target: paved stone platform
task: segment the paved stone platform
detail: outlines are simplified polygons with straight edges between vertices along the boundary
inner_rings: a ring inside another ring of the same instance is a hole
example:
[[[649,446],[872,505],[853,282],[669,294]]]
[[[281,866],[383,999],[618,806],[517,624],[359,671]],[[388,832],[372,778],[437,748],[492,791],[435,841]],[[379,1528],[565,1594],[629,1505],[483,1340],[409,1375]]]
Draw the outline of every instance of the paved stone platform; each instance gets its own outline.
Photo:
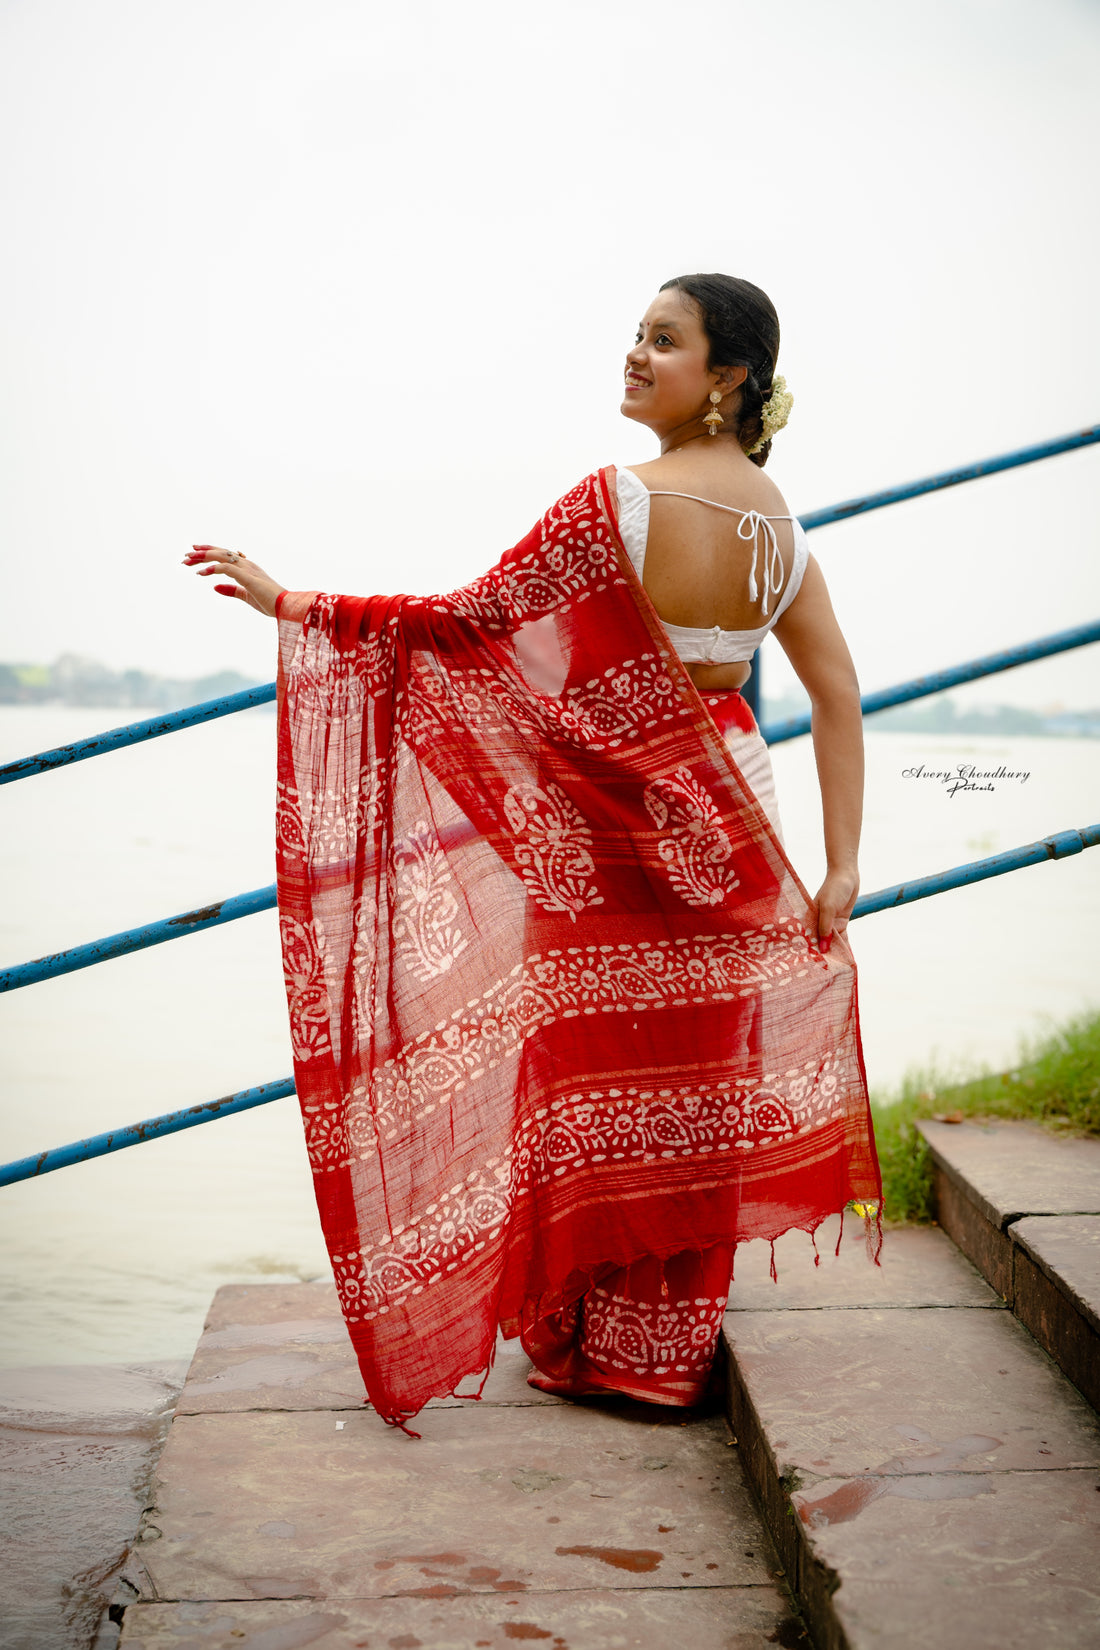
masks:
[[[886,1232],[881,1269],[871,1268],[858,1242],[834,1252],[836,1221],[817,1234],[822,1263],[815,1270],[805,1234],[790,1234],[775,1246],[779,1284],[769,1281],[767,1246],[755,1245],[740,1253],[724,1331],[730,1354],[730,1414],[749,1474],[819,1650],[974,1650],[1025,1650],[1056,1643],[1060,1650],[1092,1650],[1100,1641],[1100,1431],[1095,1413],[967,1259],[938,1228],[897,1228]]]
[[[793,1232],[776,1244],[777,1285],[764,1243],[739,1250],[725,1326],[729,1422],[610,1399],[570,1405],[526,1386],[527,1359],[503,1342],[483,1400],[437,1399],[419,1417],[420,1442],[385,1428],[365,1407],[331,1284],[236,1287],[219,1290],[180,1399],[141,1539],[130,1562],[122,1650],[352,1650],[490,1650],[529,1641],[556,1650],[620,1650],[626,1646],[720,1650],[806,1645],[805,1624],[817,1650],[1093,1649],[1100,1639],[1100,1421],[979,1271],[939,1228],[888,1229],[879,1269],[850,1232],[837,1256],[837,1220],[818,1230],[819,1266],[807,1235]],[[1058,1245],[1070,1229],[1029,1228],[1021,1217],[1016,1249],[1039,1269],[1064,1265]]]
[[[1057,1134],[1030,1122],[997,1121],[951,1125],[926,1120],[918,1124],[933,1156],[935,1203],[940,1224],[1094,1407],[1100,1409],[1100,1140]]]
[[[331,1285],[229,1287],[218,1292],[158,1468],[154,1499],[127,1574],[131,1594],[120,1639],[125,1650],[291,1650],[308,1645],[323,1650],[452,1650],[544,1642],[549,1650],[615,1650],[682,1643],[694,1650],[743,1650],[805,1642],[774,1551],[753,1504],[723,1416],[700,1416],[613,1400],[568,1404],[526,1386],[527,1359],[504,1342],[482,1400],[438,1399],[418,1417],[419,1442],[384,1426],[362,1403],[362,1389]]]

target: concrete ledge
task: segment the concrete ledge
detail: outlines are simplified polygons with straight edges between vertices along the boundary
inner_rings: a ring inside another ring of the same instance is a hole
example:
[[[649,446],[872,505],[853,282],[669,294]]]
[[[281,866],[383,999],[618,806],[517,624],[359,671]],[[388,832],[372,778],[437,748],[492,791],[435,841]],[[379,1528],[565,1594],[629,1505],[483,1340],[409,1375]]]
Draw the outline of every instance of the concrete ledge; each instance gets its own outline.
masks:
[[[1011,1236],[1021,1255],[1026,1254],[1037,1269],[1059,1288],[1082,1321],[1096,1335],[1100,1335],[1100,1215],[1056,1216],[1027,1216],[1013,1223]]]
[[[940,1225],[1089,1401],[1100,1409],[1100,1140],[1055,1135],[1029,1122],[996,1122],[950,1125],[924,1120],[917,1125],[932,1153],[934,1196]]]
[[[1026,1214],[1065,1215],[1083,1213],[1100,1214],[1100,1139],[1056,1134],[1033,1122],[995,1120],[950,1124],[921,1119],[916,1125],[929,1145],[937,1165],[962,1190],[991,1224],[1002,1230],[1012,1221]]]
[[[334,1284],[320,1282],[303,1284],[223,1286],[214,1297],[177,1406],[177,1415],[190,1415],[257,1411],[362,1410],[365,1403],[362,1379],[340,1311]],[[560,1401],[526,1385],[530,1366],[517,1341],[501,1341],[481,1402],[494,1405],[550,1405]],[[427,1408],[469,1408],[479,1402],[472,1398],[432,1398]]]
[[[1100,1216],[1033,1216],[1020,1219],[1010,1227],[1014,1248],[1013,1311],[1096,1409],[1100,1406]]]
[[[1011,1307],[1013,1292],[1013,1255],[1011,1239],[1007,1231],[989,1219],[981,1206],[970,1198],[966,1189],[953,1180],[938,1160],[934,1160],[933,1193],[937,1217],[941,1228],[975,1266],[1006,1304]]]

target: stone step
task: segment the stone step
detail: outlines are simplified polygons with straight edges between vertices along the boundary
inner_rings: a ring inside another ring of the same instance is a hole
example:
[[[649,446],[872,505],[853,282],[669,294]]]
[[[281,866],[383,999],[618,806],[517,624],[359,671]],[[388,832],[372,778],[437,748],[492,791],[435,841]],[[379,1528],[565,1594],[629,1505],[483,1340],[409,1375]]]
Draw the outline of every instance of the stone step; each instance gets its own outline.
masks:
[[[918,1124],[932,1155],[938,1222],[1094,1407],[1100,1410],[1100,1139],[1059,1135],[1027,1121],[999,1121],[953,1124],[925,1120]]]
[[[128,1568],[122,1650],[236,1650],[243,1642],[270,1650],[420,1647],[424,1650],[510,1649],[523,1640],[554,1650],[664,1650],[677,1642],[696,1650],[759,1650],[764,1644],[807,1645],[771,1542],[754,1505],[725,1419],[612,1400],[568,1404],[526,1386],[527,1361],[514,1343],[502,1343],[482,1400],[437,1399],[416,1420],[419,1442],[387,1427],[363,1405],[363,1389],[331,1284],[222,1288],[215,1298],[157,1470],[155,1497]]]
[[[891,1228],[885,1235],[881,1269],[869,1266],[862,1244],[847,1239],[835,1256],[836,1220],[818,1231],[821,1265],[815,1268],[806,1234],[790,1233],[775,1246],[779,1285],[768,1278],[768,1247],[755,1243],[740,1251],[725,1322],[731,1423],[782,1562],[820,1650],[973,1650],[974,1645],[1019,1650],[1057,1644],[1060,1650],[1092,1650],[1100,1640],[1100,1430],[1097,1415],[944,1232],[935,1228]]]

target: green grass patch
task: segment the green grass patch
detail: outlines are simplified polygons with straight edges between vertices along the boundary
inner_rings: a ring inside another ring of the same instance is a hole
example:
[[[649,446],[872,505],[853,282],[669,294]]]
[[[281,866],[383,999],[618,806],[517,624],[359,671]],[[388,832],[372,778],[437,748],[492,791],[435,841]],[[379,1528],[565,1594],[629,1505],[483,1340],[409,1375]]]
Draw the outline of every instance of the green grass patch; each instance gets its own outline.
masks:
[[[872,1096],[871,1105],[883,1181],[884,1214],[890,1223],[919,1223],[933,1220],[930,1154],[915,1126],[916,1119],[938,1117],[958,1121],[971,1118],[1030,1119],[1060,1133],[1100,1135],[1100,1012],[1089,1011],[1023,1044],[1013,1068],[1001,1073],[980,1072],[964,1076],[930,1067],[907,1075],[896,1095]]]

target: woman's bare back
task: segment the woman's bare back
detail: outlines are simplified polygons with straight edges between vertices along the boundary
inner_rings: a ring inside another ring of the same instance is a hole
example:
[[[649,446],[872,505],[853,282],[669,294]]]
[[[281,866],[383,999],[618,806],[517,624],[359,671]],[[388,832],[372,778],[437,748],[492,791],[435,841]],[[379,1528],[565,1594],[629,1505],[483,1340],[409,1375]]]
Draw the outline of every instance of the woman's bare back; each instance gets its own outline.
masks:
[[[692,629],[738,631],[759,628],[766,620],[759,585],[760,563],[757,559],[758,595],[755,601],[749,595],[750,571],[759,551],[758,537],[745,529],[746,512],[779,519],[790,514],[777,486],[743,455],[711,454],[694,449],[675,452],[630,468],[652,494],[643,582],[658,614],[667,623]],[[741,687],[751,674],[747,663],[718,664],[690,663],[686,666],[697,687],[710,692]],[[790,520],[771,520],[783,565],[779,593],[785,588],[794,560],[794,531]],[[773,613],[778,594],[771,594],[767,610]],[[667,493],[692,494],[694,498],[660,496]]]

